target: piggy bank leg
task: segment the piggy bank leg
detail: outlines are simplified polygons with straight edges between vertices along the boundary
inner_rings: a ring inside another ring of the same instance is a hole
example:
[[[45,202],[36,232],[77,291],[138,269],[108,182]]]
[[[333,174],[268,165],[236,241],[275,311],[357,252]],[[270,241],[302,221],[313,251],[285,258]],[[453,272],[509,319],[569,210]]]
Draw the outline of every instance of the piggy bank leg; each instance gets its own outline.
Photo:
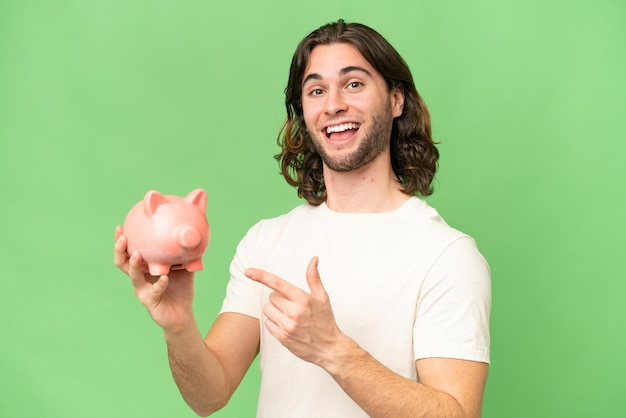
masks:
[[[151,276],[159,276],[168,274],[170,270],[170,266],[168,264],[156,263],[148,263],[148,268]]]
[[[201,271],[203,268],[203,264],[201,259],[198,259],[190,261],[186,264],[186,270],[190,271],[191,272]]]

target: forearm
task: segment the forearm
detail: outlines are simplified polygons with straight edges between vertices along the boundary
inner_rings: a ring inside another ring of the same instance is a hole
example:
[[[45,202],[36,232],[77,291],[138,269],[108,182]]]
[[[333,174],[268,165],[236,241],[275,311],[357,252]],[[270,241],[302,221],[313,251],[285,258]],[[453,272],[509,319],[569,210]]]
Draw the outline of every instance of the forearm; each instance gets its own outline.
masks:
[[[185,401],[198,415],[207,416],[224,406],[230,397],[232,392],[224,369],[215,355],[206,345],[195,322],[177,333],[165,333],[165,338],[167,343],[169,362],[173,377]]]
[[[440,418],[467,417],[460,403],[450,394],[442,390],[438,390],[410,379],[405,378],[393,372],[375,359],[352,340],[346,338],[342,343],[341,348],[332,360],[322,365],[331,375],[348,395],[371,417],[436,417]]]

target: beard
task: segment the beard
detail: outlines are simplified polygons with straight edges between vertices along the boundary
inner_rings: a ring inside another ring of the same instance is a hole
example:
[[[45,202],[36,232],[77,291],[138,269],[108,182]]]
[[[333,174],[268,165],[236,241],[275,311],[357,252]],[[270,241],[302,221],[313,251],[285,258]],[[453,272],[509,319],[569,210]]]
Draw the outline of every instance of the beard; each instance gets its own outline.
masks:
[[[372,123],[369,130],[361,133],[363,137],[357,149],[349,153],[345,153],[335,156],[331,156],[324,148],[323,141],[312,137],[309,133],[309,138],[316,152],[320,157],[325,165],[332,170],[338,172],[346,172],[356,170],[363,167],[371,162],[389,147],[393,121],[390,106],[386,106],[372,116]]]

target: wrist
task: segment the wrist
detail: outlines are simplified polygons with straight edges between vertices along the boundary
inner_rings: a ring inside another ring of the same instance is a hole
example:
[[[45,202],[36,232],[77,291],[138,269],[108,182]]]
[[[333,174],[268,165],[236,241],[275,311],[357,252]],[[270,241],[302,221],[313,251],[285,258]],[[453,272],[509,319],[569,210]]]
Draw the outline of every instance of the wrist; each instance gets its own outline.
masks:
[[[198,338],[202,339],[202,337],[194,317],[193,316],[187,320],[180,323],[175,326],[171,326],[163,329],[163,334],[165,339],[168,344],[172,343],[176,343],[178,341],[188,341],[189,339]]]
[[[333,376],[338,377],[344,373],[355,362],[361,363],[368,354],[365,350],[358,345],[354,340],[347,336],[342,334],[332,349],[328,351],[324,359],[320,362],[320,366]]]

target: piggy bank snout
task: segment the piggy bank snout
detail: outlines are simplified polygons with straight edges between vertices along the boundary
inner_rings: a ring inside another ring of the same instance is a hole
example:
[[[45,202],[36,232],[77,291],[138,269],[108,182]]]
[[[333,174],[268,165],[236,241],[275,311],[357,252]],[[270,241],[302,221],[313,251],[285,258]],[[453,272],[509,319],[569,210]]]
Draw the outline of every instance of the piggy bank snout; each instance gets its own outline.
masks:
[[[192,249],[198,246],[202,241],[202,235],[199,230],[195,226],[189,225],[181,225],[177,230],[177,237],[179,242],[182,247],[188,249]]]

